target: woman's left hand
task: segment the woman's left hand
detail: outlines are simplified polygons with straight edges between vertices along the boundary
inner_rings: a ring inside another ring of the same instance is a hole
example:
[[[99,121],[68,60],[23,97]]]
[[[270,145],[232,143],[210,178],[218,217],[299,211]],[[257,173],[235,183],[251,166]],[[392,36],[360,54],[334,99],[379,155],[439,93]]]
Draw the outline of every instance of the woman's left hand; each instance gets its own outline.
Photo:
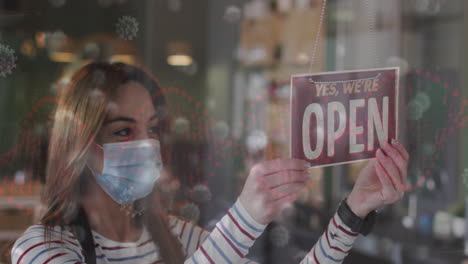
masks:
[[[408,189],[406,184],[409,155],[402,144],[392,139],[392,144],[384,143],[381,149],[377,149],[377,157],[371,160],[365,168],[361,170],[352,191],[348,197],[347,202],[351,210],[358,216],[363,219],[371,212],[385,205],[392,204],[400,200]]]

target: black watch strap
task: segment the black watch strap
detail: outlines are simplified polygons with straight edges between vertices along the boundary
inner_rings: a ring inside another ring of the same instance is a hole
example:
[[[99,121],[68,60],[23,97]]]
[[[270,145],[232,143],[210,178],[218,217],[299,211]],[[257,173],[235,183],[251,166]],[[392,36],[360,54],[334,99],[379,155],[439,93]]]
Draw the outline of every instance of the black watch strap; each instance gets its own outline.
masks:
[[[365,219],[361,219],[361,218],[354,214],[348,205],[345,198],[340,204],[337,211],[338,215],[345,225],[349,227],[353,232],[359,233],[365,236],[371,232],[373,227],[375,224],[376,215],[376,211],[373,211],[367,215]]]

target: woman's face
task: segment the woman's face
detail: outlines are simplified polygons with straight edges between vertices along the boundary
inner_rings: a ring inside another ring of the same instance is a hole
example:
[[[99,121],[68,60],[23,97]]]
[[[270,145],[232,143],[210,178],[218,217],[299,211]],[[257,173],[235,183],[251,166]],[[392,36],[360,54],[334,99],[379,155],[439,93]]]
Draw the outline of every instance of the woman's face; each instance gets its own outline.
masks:
[[[93,170],[98,172],[102,171],[103,158],[102,148],[96,146],[108,143],[148,139],[152,138],[158,140],[158,127],[160,123],[154,107],[152,103],[150,94],[139,82],[132,81],[119,87],[116,96],[111,101],[108,106],[108,113],[101,129],[96,137],[96,141],[91,150],[91,155],[90,164]]]

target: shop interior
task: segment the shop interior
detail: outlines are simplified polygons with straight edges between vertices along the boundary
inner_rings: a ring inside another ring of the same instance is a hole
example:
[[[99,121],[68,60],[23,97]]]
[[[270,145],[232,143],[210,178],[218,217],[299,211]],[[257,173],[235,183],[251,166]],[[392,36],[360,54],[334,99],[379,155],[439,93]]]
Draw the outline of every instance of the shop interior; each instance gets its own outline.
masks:
[[[96,60],[119,61],[143,67],[155,75],[162,87],[170,105],[171,121],[171,161],[165,168],[166,177],[163,183],[170,212],[211,230],[236,199],[252,166],[259,161],[290,156],[290,78],[293,74],[393,67],[399,67],[399,139],[412,155],[407,173],[411,187],[402,201],[379,211],[375,228],[371,234],[360,237],[344,263],[433,264],[468,263],[468,198],[468,99],[466,53],[464,47],[468,46],[468,2],[461,0],[165,0],[0,0],[0,162],[0,248],[3,248],[0,263],[8,263],[8,246],[29,226],[36,223],[44,209],[41,200],[45,176],[49,130],[57,93],[69,82],[72,74],[83,65]],[[310,181],[296,202],[268,227],[250,251],[249,258],[260,263],[299,263],[322,234],[341,200],[348,195],[360,170],[368,161],[313,169]]]

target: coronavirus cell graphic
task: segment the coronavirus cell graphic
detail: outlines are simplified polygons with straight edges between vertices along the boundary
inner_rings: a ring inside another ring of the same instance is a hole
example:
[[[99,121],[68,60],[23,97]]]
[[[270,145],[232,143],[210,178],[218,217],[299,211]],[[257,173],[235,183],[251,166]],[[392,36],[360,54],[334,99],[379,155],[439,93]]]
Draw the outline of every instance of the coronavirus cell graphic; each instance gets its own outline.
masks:
[[[67,0],[49,0],[50,4],[55,7],[60,7],[64,5],[66,1]]]
[[[387,67],[399,67],[400,71],[400,75],[406,75],[407,71],[408,71],[409,65],[408,61],[400,57],[396,56],[392,56],[388,58],[385,63]]]
[[[431,105],[431,99],[429,95],[427,93],[423,92],[418,92],[414,98],[414,99],[410,101],[407,107],[407,115],[408,119],[416,121],[417,120],[421,119],[426,111],[428,111]]]
[[[209,189],[206,185],[200,184],[196,185],[195,185],[190,192],[190,198],[197,203],[201,204],[211,200],[211,193]]]
[[[272,244],[276,247],[283,247],[287,245],[289,241],[290,237],[289,231],[283,226],[279,225],[277,226],[275,226],[271,231],[270,236],[270,240]]]
[[[413,100],[407,106],[407,118],[410,120],[418,120],[422,118],[424,113],[423,107],[419,101]]]
[[[265,132],[261,130],[255,130],[251,132],[247,138],[246,143],[249,152],[257,152],[263,149],[267,146],[268,140],[268,138]]]
[[[190,121],[184,117],[179,117],[175,119],[173,125],[173,131],[178,135],[182,135],[187,133],[190,129]]]
[[[213,135],[214,135],[216,139],[223,140],[225,140],[229,135],[229,127],[226,122],[222,121],[217,121],[213,127]]]
[[[137,35],[139,28],[139,24],[136,18],[131,16],[123,16],[117,21],[116,26],[116,31],[119,36],[123,39],[128,40],[133,40]]]
[[[410,3],[415,13],[423,15],[427,15],[431,16],[436,15],[440,12],[445,1],[439,0],[411,0]]]
[[[0,44],[0,76],[5,77],[9,74],[11,74],[14,67],[15,68],[16,66],[16,58],[14,50],[8,46]]]
[[[200,210],[196,204],[192,203],[187,203],[178,210],[179,212],[179,216],[189,221],[197,222],[199,220],[200,214]]]
[[[431,99],[429,95],[427,93],[423,92],[418,92],[416,95],[414,100],[420,103],[420,104],[424,113],[426,111],[430,108],[431,104]]]
[[[294,263],[299,262],[305,258],[307,256],[308,252],[303,250],[297,249],[293,249],[294,253],[292,255],[292,261],[293,259]]]
[[[228,6],[225,10],[224,19],[229,23],[235,23],[239,21],[242,15],[242,12],[240,8],[236,6],[232,5],[233,6]]]
[[[433,144],[429,143],[427,143],[427,142],[423,144],[421,148],[422,154],[426,156],[432,156],[435,152],[435,150]]]

